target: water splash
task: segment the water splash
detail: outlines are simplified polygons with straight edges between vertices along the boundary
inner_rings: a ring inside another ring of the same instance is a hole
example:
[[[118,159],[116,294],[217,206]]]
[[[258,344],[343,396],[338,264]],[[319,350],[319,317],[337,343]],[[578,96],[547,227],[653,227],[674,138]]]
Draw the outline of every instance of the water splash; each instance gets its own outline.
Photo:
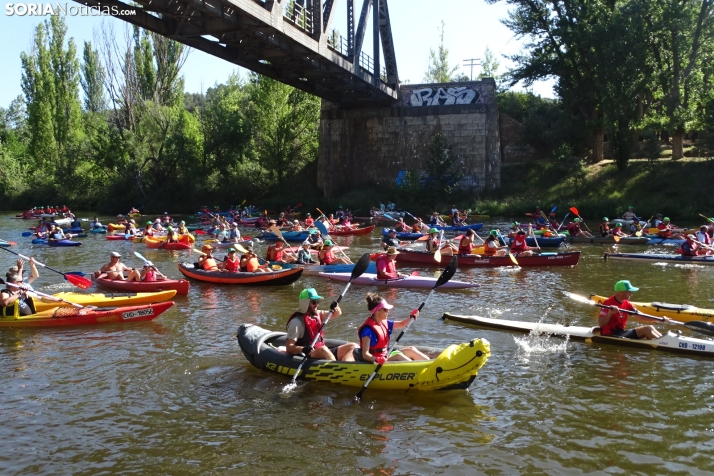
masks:
[[[282,390],[281,392],[281,396],[285,397],[289,397],[293,390],[297,388],[297,384],[295,382],[291,382],[291,383],[285,385]]]

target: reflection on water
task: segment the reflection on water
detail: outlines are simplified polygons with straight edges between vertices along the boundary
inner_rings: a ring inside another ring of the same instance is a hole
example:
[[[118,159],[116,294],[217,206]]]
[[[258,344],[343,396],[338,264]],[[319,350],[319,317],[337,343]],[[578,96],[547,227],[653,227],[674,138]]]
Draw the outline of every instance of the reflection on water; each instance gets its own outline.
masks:
[[[574,268],[516,269],[461,269],[454,278],[481,283],[476,290],[435,292],[403,342],[440,347],[482,336],[491,342],[492,356],[468,391],[393,393],[369,389],[359,404],[353,398],[359,389],[302,381],[288,396],[281,393],[290,378],[263,372],[251,366],[241,354],[234,337],[239,324],[247,322],[282,331],[303,287],[315,287],[328,303],[343,291],[345,285],[307,276],[294,285],[275,288],[211,286],[193,282],[189,297],[176,297],[176,306],[153,322],[58,329],[4,329],[0,330],[0,433],[6,443],[0,451],[2,473],[143,474],[481,474],[571,474],[601,472],[632,474],[706,473],[714,471],[711,456],[714,449],[714,373],[710,360],[468,327],[439,319],[444,311],[534,322],[567,322],[588,327],[596,324],[596,309],[567,299],[561,292],[609,294],[615,280],[628,279],[641,288],[637,300],[683,302],[713,308],[712,267],[663,266],[602,260],[605,245],[581,245],[582,261]],[[18,249],[57,269],[89,272],[100,267],[116,249],[128,265],[140,265],[132,252],[138,250],[171,277],[178,277],[177,262],[194,260],[189,253],[166,253],[125,242],[109,242],[100,236],[89,236],[78,249],[34,247],[19,235],[27,225],[20,220],[1,219],[2,237],[20,242]],[[353,286],[341,302],[344,315],[329,321],[328,336],[356,341],[356,330],[366,316],[365,293],[375,289]],[[391,316],[400,320],[424,300],[429,290],[379,290],[395,307]],[[377,249],[380,236],[337,238],[353,257]],[[54,293],[73,289],[63,278],[41,269],[37,289]],[[12,254],[0,252],[0,268],[14,264]],[[643,251],[645,246],[624,247],[620,250]],[[419,273],[439,275],[436,267]]]

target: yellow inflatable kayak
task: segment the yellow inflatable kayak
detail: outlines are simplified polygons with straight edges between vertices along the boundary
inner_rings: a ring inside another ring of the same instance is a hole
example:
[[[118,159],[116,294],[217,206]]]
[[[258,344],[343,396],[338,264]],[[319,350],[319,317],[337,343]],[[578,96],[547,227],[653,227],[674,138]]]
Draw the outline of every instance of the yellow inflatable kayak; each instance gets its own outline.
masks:
[[[693,305],[681,304],[672,304],[660,302],[647,303],[630,301],[639,310],[644,313],[659,317],[666,317],[683,322],[696,321],[714,322],[714,309],[699,308]],[[607,297],[595,295],[590,295],[591,299],[601,304]]]
[[[153,303],[168,301],[176,295],[177,290],[165,290],[167,291],[140,293],[100,293],[90,294],[84,293],[64,292],[58,293],[53,295],[54,297],[85,306],[108,307],[119,307]],[[51,301],[49,299],[43,298],[42,300],[36,299],[34,300],[36,311],[39,312],[58,307],[70,307],[71,305],[63,302]]]
[[[418,348],[432,358],[430,360],[388,362],[382,367],[370,385],[370,389],[400,390],[404,391],[412,389],[422,391],[460,389],[467,389],[475,378],[479,369],[485,364],[490,354],[490,343],[484,339],[475,339],[469,342],[449,346],[445,349]],[[302,356],[289,355],[284,350],[286,332],[273,332],[251,324],[243,324],[239,327],[237,336],[240,348],[248,361],[258,368],[282,374],[287,378],[292,377],[303,360]],[[298,379],[303,379],[334,383],[361,388],[376,368],[375,364],[366,362],[351,362],[308,359],[302,369]],[[343,341],[326,339],[326,345],[330,348],[346,343]]]

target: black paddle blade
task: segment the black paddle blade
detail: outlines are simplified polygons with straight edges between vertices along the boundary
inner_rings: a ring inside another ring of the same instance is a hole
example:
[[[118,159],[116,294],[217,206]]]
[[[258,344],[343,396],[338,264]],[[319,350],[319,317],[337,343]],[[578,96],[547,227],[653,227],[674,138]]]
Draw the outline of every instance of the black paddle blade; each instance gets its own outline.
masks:
[[[371,261],[370,258],[370,253],[366,253],[362,255],[362,256],[355,265],[352,271],[351,276],[351,280],[352,280],[362,275],[366,271],[369,266]]]
[[[450,280],[454,275],[457,269],[458,265],[458,260],[456,255],[454,255],[451,260],[438,279],[435,285],[435,289],[436,288],[444,284]]]
[[[706,322],[700,321],[692,321],[684,323],[684,326],[690,329],[707,335],[714,336],[714,324]]]

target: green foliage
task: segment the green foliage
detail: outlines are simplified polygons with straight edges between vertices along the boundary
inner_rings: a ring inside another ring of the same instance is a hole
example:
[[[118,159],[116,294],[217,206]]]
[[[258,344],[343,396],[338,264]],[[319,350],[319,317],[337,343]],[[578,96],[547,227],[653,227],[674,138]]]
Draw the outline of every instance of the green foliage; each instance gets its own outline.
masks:
[[[451,145],[447,142],[442,132],[440,131],[433,135],[431,141],[429,149],[429,155],[425,164],[426,180],[426,187],[439,194],[448,193],[453,189],[461,178],[459,171],[455,166],[459,160],[458,156],[453,153]]]
[[[92,49],[91,43],[85,41],[83,55],[82,72],[80,81],[84,94],[84,108],[86,112],[99,113],[105,110],[106,106],[106,101],[103,82],[104,78],[104,69],[101,64],[98,51]]]
[[[440,41],[437,52],[430,48],[429,63],[423,81],[426,83],[446,83],[457,80],[453,78],[458,68],[457,66],[452,68],[449,63],[449,52],[444,43],[444,36],[445,24],[442,20],[439,32]]]

